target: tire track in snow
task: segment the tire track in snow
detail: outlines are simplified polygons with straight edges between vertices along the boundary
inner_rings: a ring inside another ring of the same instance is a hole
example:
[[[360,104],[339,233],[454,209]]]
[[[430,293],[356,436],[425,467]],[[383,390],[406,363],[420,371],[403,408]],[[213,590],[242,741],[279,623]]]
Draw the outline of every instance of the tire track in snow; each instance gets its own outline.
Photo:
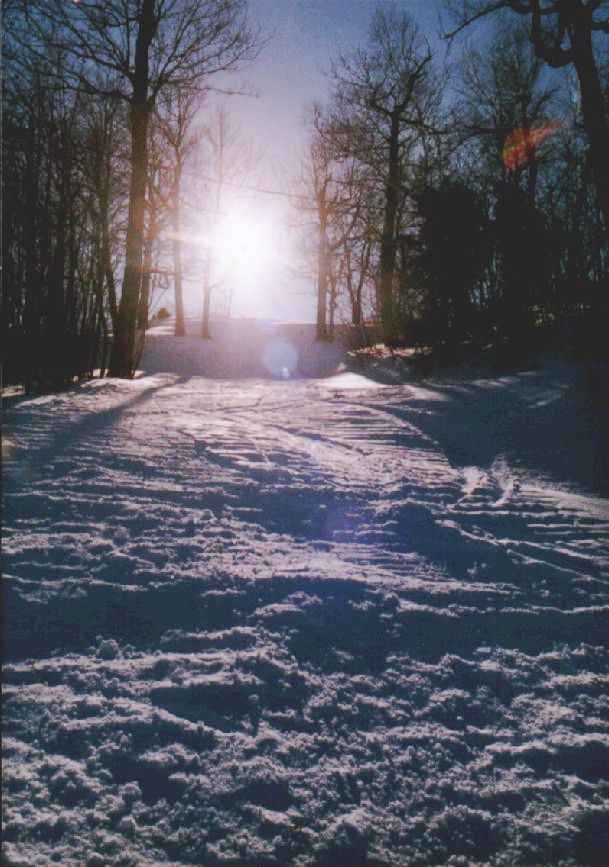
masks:
[[[521,572],[526,575],[521,565],[531,565],[531,575],[546,568],[550,577],[563,570],[575,579],[600,580],[604,585],[609,577],[609,508],[606,501],[599,498],[580,496],[529,480],[527,474],[517,473],[510,467],[505,456],[497,455],[488,468],[472,466],[454,469],[461,475],[461,497],[448,504],[445,515],[439,517],[446,527],[459,533],[473,545],[488,546],[490,551],[501,548],[514,554]],[[384,409],[388,414],[402,418],[410,413],[405,407],[404,395],[398,392],[394,399],[397,405]],[[561,530],[561,546],[557,547],[555,538],[557,527]],[[582,542],[585,547],[592,547],[594,554],[587,554],[581,550]]]
[[[61,464],[39,468],[35,486],[7,485],[10,659],[5,668],[7,857],[21,864],[62,863],[132,864],[297,865],[356,864],[395,867],[448,863],[557,863],[557,853],[574,863],[598,865],[609,812],[606,624],[608,599],[602,571],[606,517],[592,498],[573,499],[525,480],[497,505],[509,487],[487,467],[469,473],[451,465],[441,443],[418,429],[415,414],[405,420],[366,396],[321,397],[316,389],[296,384],[227,386],[227,407],[216,384],[194,381],[158,392],[136,415],[116,415],[99,452],[93,426],[64,450]],[[22,440],[46,441],[31,413]],[[408,391],[385,392],[382,401],[407,399]]]

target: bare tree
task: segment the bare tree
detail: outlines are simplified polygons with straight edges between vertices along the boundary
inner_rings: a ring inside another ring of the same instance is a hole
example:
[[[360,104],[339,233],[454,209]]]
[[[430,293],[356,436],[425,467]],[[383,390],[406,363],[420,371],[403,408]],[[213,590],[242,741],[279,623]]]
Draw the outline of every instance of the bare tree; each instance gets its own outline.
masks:
[[[349,307],[351,324],[362,331],[364,327],[364,315],[366,307],[371,305],[366,298],[367,290],[374,287],[374,260],[373,255],[378,239],[378,228],[374,219],[374,209],[369,206],[374,196],[372,185],[361,179],[357,173],[353,182],[353,175],[348,176],[343,194],[352,202],[351,210],[339,211],[336,216],[337,232],[340,244],[336,252],[338,303],[342,290],[346,296]]]
[[[303,162],[294,200],[297,213],[305,216],[303,247],[306,259],[316,264],[308,268],[316,282],[316,336],[319,341],[332,336],[340,295],[346,290],[351,303],[353,323],[360,324],[362,312],[362,291],[369,267],[372,241],[370,231],[370,208],[374,193],[368,168],[356,159],[344,155],[336,145],[333,121],[317,104],[310,110],[309,125],[310,140],[307,157]],[[365,271],[357,289],[355,273],[358,261]],[[359,260],[355,250],[362,242],[368,249],[368,254]]]
[[[30,17],[32,27],[45,43],[65,53],[72,61],[64,71],[65,79],[89,93],[104,94],[127,101],[130,113],[131,133],[131,173],[123,284],[114,334],[110,374],[121,377],[132,377],[135,369],[137,314],[142,283],[146,187],[148,170],[148,132],[151,113],[158,94],[170,85],[188,91],[203,88],[210,75],[232,69],[255,54],[260,40],[245,20],[246,0],[204,0],[195,4],[189,0],[110,0],[103,4],[91,2],[66,3],[62,0],[47,0],[33,8]],[[102,70],[112,72],[115,77],[109,90],[100,78]]]
[[[115,262],[123,235],[122,226],[128,189],[127,166],[128,161],[127,126],[122,104],[106,98],[88,99],[86,115],[86,140],[81,155],[83,178],[90,191],[90,206],[97,252],[97,273],[94,281],[98,310],[98,340],[101,344],[100,361],[100,375],[104,375],[107,366],[110,341],[107,312],[114,328],[117,320],[118,306],[115,278]]]
[[[345,155],[354,154],[376,166],[383,179],[384,201],[380,250],[379,298],[381,323],[385,340],[390,343],[395,340],[395,320],[393,306],[394,280],[398,242],[398,219],[405,158],[419,132],[425,128],[426,104],[433,92],[432,81],[431,52],[410,15],[390,6],[377,8],[372,21],[369,45],[347,56],[341,56],[333,68],[335,114],[334,119],[335,143]]]
[[[232,118],[225,105],[220,104],[215,107],[203,129],[200,157],[208,179],[205,186],[205,210],[207,214],[208,234],[212,233],[220,225],[227,208],[228,196],[228,188],[238,185],[251,171],[254,161],[254,155],[250,143],[245,139],[239,126]],[[201,328],[201,336],[205,339],[210,339],[210,319],[213,295],[223,290],[226,314],[230,316],[233,287],[227,283],[217,260],[213,244],[207,243],[203,277],[203,308]]]
[[[195,118],[201,107],[201,99],[198,93],[168,87],[160,95],[157,101],[156,116],[169,156],[171,180],[166,205],[171,218],[172,230],[172,249],[175,305],[176,314],[175,323],[175,336],[184,336],[185,332],[183,286],[182,282],[183,270],[182,265],[183,231],[182,208],[182,185],[185,163],[202,137],[202,130],[194,127]]]
[[[162,235],[171,221],[171,202],[170,193],[173,183],[173,166],[165,138],[160,128],[157,111],[151,117],[148,148],[148,174],[146,204],[146,218],[144,234],[142,281],[138,309],[138,329],[139,337],[136,356],[138,363],[144,347],[144,335],[149,323],[154,287],[158,277],[166,281],[174,276],[174,270],[163,266],[165,257]]]
[[[523,27],[501,27],[484,56],[470,50],[463,70],[467,101],[465,124],[471,134],[478,138],[481,163],[477,170],[480,177],[485,168],[493,194],[496,249],[496,290],[506,334],[514,340],[524,339],[526,331],[532,327],[533,308],[544,283],[545,237],[544,220],[537,207],[541,173],[552,157],[552,150],[547,147],[547,137],[558,129],[553,117],[556,106],[556,82],[544,81],[544,64],[534,55]]]
[[[557,86],[543,80],[543,63],[532,53],[525,30],[520,27],[501,27],[485,52],[470,47],[461,66],[461,82],[459,88],[461,94],[459,126],[463,134],[462,142],[471,144],[472,140],[479,141],[478,158],[482,157],[486,168],[504,182],[525,186],[531,206],[535,204],[540,161],[546,159],[546,137],[557,129],[553,116]]]
[[[4,272],[3,347],[12,346],[10,368],[27,387],[57,386],[69,382],[76,376],[90,376],[99,364],[103,370],[108,341],[108,313],[112,314],[114,253],[120,236],[121,212],[125,201],[121,157],[126,129],[123,115],[105,99],[68,86],[63,75],[65,56],[57,49],[38,44],[32,52],[20,44],[26,25],[22,4],[12,4],[5,39],[4,136],[3,140],[4,180]],[[46,55],[37,56],[44,47]]]
[[[604,220],[606,233],[609,238],[609,116],[596,54],[594,37],[598,34],[609,34],[609,0],[447,0],[447,6],[456,21],[456,27],[445,35],[450,39],[476,21],[506,9],[529,19],[530,27],[530,39],[538,58],[553,68],[573,67],[577,76],[581,101],[583,124],[586,133],[599,204]]]
[[[319,122],[319,112],[315,109],[313,139],[310,146],[310,156],[306,170],[308,174],[308,184],[314,203],[317,225],[317,269],[316,338],[321,341],[328,337],[328,289],[332,272],[332,246],[330,238],[330,225],[332,213],[337,203],[330,153],[320,134],[319,128],[315,129]]]

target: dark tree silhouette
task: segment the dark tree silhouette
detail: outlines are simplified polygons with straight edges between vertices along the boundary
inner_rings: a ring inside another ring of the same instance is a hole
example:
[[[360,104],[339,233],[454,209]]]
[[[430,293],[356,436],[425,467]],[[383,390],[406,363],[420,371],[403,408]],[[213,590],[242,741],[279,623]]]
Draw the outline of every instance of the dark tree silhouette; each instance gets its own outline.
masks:
[[[603,215],[606,233],[609,237],[609,115],[594,44],[595,33],[609,35],[609,0],[447,0],[447,5],[457,22],[456,27],[446,35],[451,38],[476,21],[504,10],[511,11],[528,19],[530,24],[530,39],[537,57],[553,68],[573,67],[578,80],[583,123],[589,146],[589,152],[600,208]]]
[[[335,147],[345,156],[355,155],[364,162],[372,163],[383,178],[384,198],[380,246],[379,293],[380,320],[385,341],[391,343],[396,339],[394,307],[395,277],[398,242],[398,226],[405,154],[411,149],[418,134],[425,126],[426,105],[434,95],[430,49],[412,18],[407,13],[398,13],[392,6],[387,9],[379,7],[373,17],[368,46],[348,55],[341,56],[333,69]]]
[[[114,330],[110,371],[115,377],[133,377],[137,353],[136,331],[143,267],[146,189],[148,174],[148,141],[150,117],[158,95],[168,87],[178,87],[185,91],[204,88],[209,76],[232,69],[255,54],[259,43],[257,35],[246,23],[246,0],[205,0],[195,3],[184,0],[111,0],[103,4],[85,2],[67,3],[62,0],[49,0],[29,11],[29,22],[43,44],[65,55],[70,61],[62,72],[65,80],[91,94],[102,94],[127,101],[129,108],[131,132],[129,205],[125,249],[124,277]],[[106,70],[114,76],[111,89],[100,82],[100,72]]]

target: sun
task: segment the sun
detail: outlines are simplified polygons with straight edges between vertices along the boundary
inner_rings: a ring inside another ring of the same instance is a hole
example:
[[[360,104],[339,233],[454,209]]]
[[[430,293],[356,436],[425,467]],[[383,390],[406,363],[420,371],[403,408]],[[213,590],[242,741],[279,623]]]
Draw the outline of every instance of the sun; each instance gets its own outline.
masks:
[[[277,253],[272,222],[267,216],[254,212],[232,212],[223,217],[216,229],[213,246],[218,266],[222,272],[228,273],[234,277],[255,277],[262,276],[270,270]]]

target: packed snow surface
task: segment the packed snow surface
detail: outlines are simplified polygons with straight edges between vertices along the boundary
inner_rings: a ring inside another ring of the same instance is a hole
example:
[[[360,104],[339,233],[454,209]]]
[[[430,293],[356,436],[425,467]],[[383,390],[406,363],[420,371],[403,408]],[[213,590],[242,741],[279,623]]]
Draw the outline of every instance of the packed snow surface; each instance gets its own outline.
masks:
[[[404,379],[385,371],[340,368],[340,346],[315,347],[308,333],[268,327],[256,340],[223,345],[153,333],[143,363],[144,375],[131,381],[95,380],[66,393],[19,400],[6,411],[3,446],[5,615],[4,720],[4,858],[9,865],[226,865],[246,867],[429,867],[433,865],[593,865],[609,864],[609,511],[594,419],[582,381],[558,367],[500,377]]]

